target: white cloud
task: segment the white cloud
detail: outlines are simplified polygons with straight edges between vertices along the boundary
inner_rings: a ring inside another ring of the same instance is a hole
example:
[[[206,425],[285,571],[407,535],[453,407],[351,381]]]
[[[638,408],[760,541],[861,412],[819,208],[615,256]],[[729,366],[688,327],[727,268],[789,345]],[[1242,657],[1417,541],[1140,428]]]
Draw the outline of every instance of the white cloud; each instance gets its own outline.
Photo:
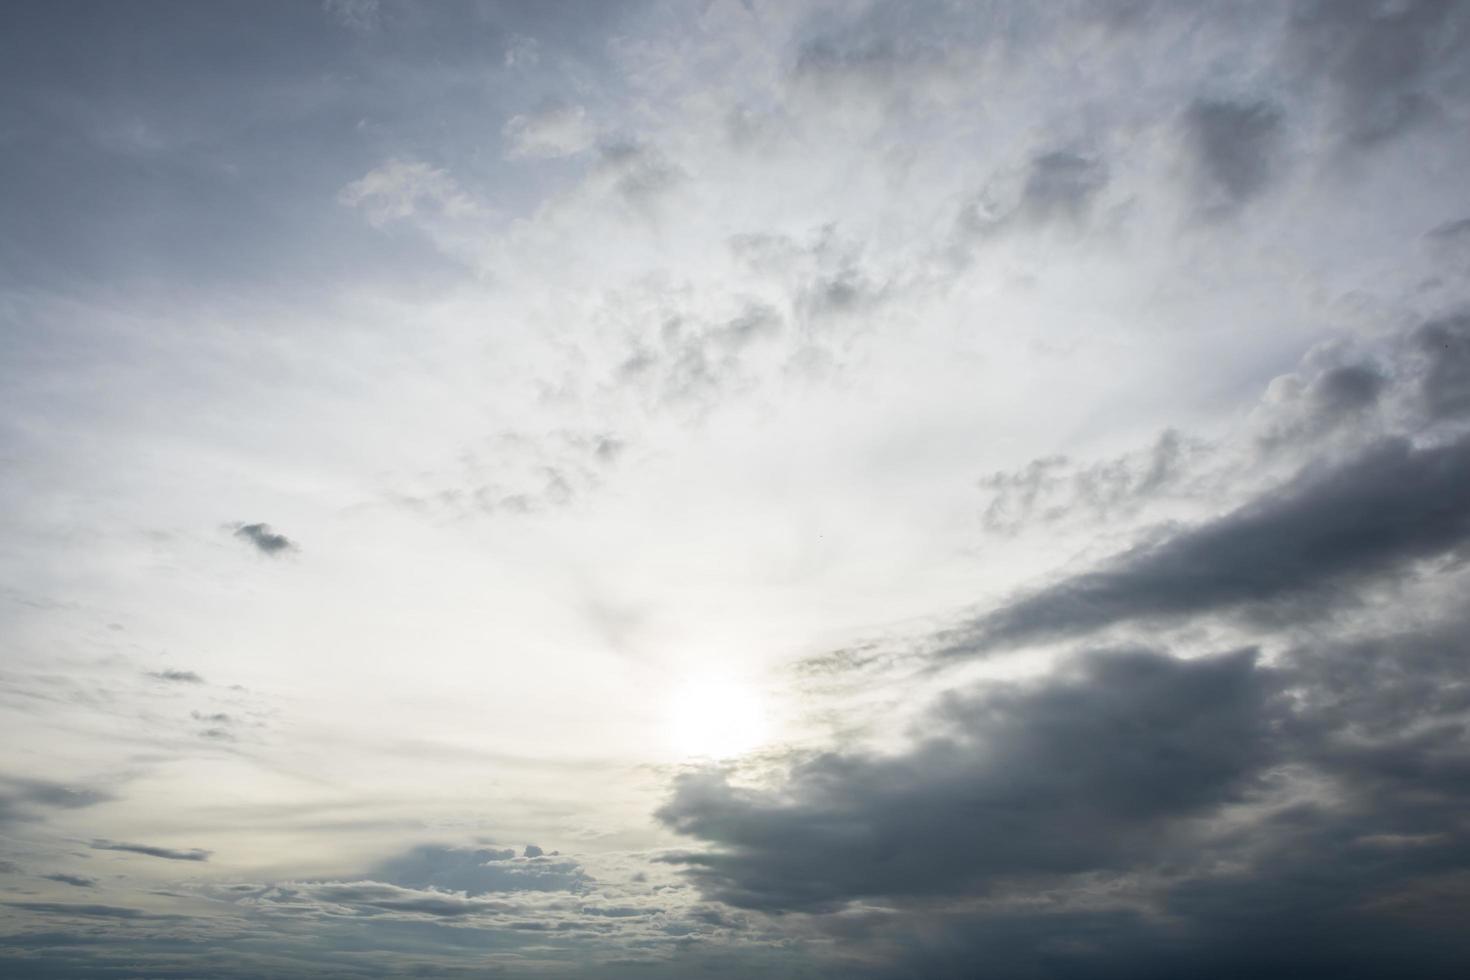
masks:
[[[342,205],[363,209],[374,225],[423,216],[441,215],[451,218],[467,217],[479,213],[480,207],[447,172],[420,161],[392,160],[345,186],[337,196]]]
[[[584,107],[578,105],[552,107],[528,114],[516,115],[510,118],[501,131],[508,144],[506,155],[508,159],[546,159],[573,156],[588,150],[596,140],[597,132]]]

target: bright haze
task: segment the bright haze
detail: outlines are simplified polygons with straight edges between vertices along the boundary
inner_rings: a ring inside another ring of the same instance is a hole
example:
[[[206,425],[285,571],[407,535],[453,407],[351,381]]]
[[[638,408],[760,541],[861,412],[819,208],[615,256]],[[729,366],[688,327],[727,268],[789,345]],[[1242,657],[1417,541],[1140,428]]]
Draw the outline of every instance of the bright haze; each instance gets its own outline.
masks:
[[[279,980],[398,977],[1115,980],[1463,977],[1470,954],[1470,163],[1470,3],[1451,0],[972,2],[357,0],[10,0],[0,17],[0,975],[27,980]]]

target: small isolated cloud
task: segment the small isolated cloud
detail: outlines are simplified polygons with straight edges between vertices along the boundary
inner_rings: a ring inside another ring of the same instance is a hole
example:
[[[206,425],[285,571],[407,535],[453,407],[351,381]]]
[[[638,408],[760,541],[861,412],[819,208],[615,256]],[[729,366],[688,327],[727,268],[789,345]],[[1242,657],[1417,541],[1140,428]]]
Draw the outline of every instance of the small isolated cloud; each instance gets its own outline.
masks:
[[[508,144],[506,156],[511,159],[546,159],[572,156],[591,148],[597,136],[596,128],[588,118],[585,109],[579,105],[548,107],[533,113],[513,116],[501,131]]]
[[[266,555],[276,556],[288,551],[296,550],[296,544],[285,535],[273,531],[270,525],[265,523],[257,523],[247,524],[239,523],[234,526],[234,535],[248,541]]]
[[[467,217],[479,212],[479,205],[447,172],[420,161],[392,160],[343,188],[337,197],[341,205],[364,209],[371,224],[380,225],[429,213],[435,213],[451,218]]]
[[[137,854],[171,860],[198,862],[206,862],[212,854],[212,851],[201,849],[175,849],[142,844],[112,841],[105,839],[93,839],[89,845],[94,850],[117,851]]]
[[[379,24],[380,15],[379,0],[323,0],[323,9],[345,26],[353,30],[365,32],[375,29]]]
[[[170,669],[160,671],[149,672],[148,676],[158,680],[175,683],[200,684],[204,683],[204,677],[193,671]]]
[[[508,69],[529,69],[535,67],[540,61],[540,45],[536,39],[519,35],[511,37],[506,46],[504,58],[504,66]]]

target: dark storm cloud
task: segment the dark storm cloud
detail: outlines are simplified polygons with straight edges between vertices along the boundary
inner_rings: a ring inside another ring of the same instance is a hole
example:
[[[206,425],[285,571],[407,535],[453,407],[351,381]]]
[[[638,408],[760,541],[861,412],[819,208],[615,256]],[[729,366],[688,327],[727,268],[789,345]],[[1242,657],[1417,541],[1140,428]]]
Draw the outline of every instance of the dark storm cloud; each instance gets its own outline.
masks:
[[[1184,115],[1184,124],[1196,171],[1197,180],[1206,199],[1205,210],[1218,212],[1233,209],[1262,193],[1273,179],[1282,127],[1282,111],[1272,103],[1263,101],[1237,102],[1223,100],[1201,99],[1193,103]]]
[[[798,764],[778,793],[737,789],[720,772],[683,776],[658,816],[671,829],[719,845],[714,852],[678,856],[706,894],[735,905],[764,909],[829,908],[858,897],[952,895],[986,891],[989,879],[1019,873],[1067,874],[1128,866],[1159,847],[1181,818],[1240,797],[1270,755],[1266,734],[1271,696],[1249,651],[1186,662],[1147,651],[1097,653],[1041,685],[994,688],[943,701],[925,721],[939,732],[897,757],[827,753]]]
[[[1458,548],[1470,534],[1470,437],[1433,448],[1416,448],[1403,438],[1383,440],[1336,469],[1311,468],[1286,485],[1219,519],[1134,548],[1094,571],[1072,576],[994,611],[947,637],[945,654],[971,654],[999,646],[1084,633],[1127,620],[1180,617],[1251,605],[1262,607],[1284,601],[1320,601],[1330,585],[1389,570],[1408,560],[1433,556]]]
[[[92,849],[125,852],[172,860],[198,862],[208,861],[212,851],[200,849],[174,849],[142,844],[120,842],[103,839],[93,839],[89,845]]]
[[[97,884],[96,879],[87,877],[62,873],[55,873],[41,876],[42,878],[60,883],[71,885],[77,887],[93,887]]]
[[[262,523],[236,524],[234,535],[248,541],[265,554],[275,556],[287,551],[296,549],[296,545],[285,535],[274,532],[268,524]]]
[[[1460,314],[1430,321],[1417,330],[1413,338],[1415,345],[1430,364],[1420,380],[1420,390],[1425,408],[1432,419],[1451,418],[1470,414],[1470,314]]]
[[[0,824],[15,821],[40,819],[45,810],[62,809],[82,809],[115,799],[110,793],[94,788],[35,779],[0,776]]]

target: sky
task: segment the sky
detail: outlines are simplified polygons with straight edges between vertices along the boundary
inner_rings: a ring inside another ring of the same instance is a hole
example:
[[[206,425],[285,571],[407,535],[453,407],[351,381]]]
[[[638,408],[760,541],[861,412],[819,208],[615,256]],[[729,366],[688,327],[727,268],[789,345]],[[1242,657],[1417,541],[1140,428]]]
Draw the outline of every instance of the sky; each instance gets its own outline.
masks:
[[[444,977],[1107,980],[1461,977],[1470,953],[1470,133],[1470,4],[1459,0],[1280,2],[917,0],[134,0],[19,0],[0,6],[0,966],[8,977],[149,980]]]

